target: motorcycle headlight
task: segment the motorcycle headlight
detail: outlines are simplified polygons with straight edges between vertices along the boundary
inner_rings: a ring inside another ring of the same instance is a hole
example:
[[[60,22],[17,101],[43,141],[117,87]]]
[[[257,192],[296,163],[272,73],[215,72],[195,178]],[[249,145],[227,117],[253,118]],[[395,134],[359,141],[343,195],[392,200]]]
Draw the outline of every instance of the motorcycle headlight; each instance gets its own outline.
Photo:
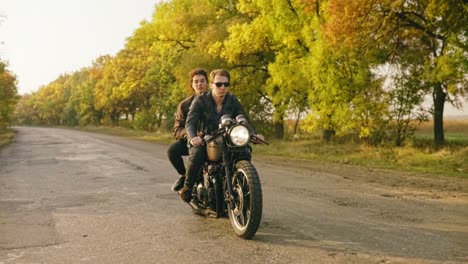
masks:
[[[240,125],[236,125],[238,126],[235,126],[231,129],[229,134],[230,138],[230,142],[236,146],[241,146],[245,145],[249,142],[250,138],[250,134],[248,129],[244,126]]]

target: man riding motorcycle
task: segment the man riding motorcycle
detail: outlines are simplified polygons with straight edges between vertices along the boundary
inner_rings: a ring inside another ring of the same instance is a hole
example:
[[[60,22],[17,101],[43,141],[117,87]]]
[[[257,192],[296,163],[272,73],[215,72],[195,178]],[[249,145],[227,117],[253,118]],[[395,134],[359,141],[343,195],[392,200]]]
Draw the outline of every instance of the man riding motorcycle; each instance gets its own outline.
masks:
[[[218,129],[218,125],[220,120],[223,115],[227,115],[234,117],[241,115],[246,116],[242,106],[237,98],[228,91],[230,84],[230,73],[223,69],[217,69],[210,72],[210,86],[212,90],[199,96],[194,99],[189,109],[186,122],[186,128],[187,138],[189,145],[189,157],[187,165],[184,186],[180,192],[181,199],[186,202],[190,202],[192,196],[191,192],[195,179],[207,157],[206,151],[206,147],[203,143],[203,138],[196,133],[201,130],[204,134],[209,134]],[[249,130],[255,135],[253,128],[248,124]],[[263,136],[259,134],[257,137],[263,140]]]

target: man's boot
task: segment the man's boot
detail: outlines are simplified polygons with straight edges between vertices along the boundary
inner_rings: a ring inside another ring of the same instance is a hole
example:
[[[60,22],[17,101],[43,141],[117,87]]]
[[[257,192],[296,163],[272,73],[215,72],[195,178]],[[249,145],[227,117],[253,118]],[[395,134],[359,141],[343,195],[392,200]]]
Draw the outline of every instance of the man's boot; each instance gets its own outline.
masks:
[[[182,200],[188,203],[191,201],[192,197],[192,188],[188,188],[188,187],[184,185],[182,189],[181,189],[179,193]]]
[[[176,191],[176,192],[180,190],[184,185],[185,181],[185,177],[184,175],[180,175],[178,179],[173,183],[172,187],[172,191]]]

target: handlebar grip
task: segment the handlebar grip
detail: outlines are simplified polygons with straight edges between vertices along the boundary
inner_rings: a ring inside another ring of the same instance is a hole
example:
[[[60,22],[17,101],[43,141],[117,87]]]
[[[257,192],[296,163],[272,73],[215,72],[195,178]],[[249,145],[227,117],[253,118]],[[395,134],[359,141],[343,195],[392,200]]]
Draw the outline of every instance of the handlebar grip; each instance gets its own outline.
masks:
[[[252,135],[252,138],[256,141],[258,141],[264,144],[268,145],[270,144],[266,141],[261,139],[255,135]]]

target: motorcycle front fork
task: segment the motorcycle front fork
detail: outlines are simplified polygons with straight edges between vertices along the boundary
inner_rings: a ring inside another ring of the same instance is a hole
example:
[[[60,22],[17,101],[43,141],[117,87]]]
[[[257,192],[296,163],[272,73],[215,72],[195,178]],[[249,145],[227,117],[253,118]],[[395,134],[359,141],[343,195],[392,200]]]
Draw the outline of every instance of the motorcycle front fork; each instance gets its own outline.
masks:
[[[230,167],[231,169],[231,164],[230,162],[231,158],[229,154],[227,153],[223,153],[222,157],[223,161],[223,166],[225,170],[225,174],[226,178],[228,195],[227,200],[231,209],[235,207],[233,193],[232,181],[232,177]]]

